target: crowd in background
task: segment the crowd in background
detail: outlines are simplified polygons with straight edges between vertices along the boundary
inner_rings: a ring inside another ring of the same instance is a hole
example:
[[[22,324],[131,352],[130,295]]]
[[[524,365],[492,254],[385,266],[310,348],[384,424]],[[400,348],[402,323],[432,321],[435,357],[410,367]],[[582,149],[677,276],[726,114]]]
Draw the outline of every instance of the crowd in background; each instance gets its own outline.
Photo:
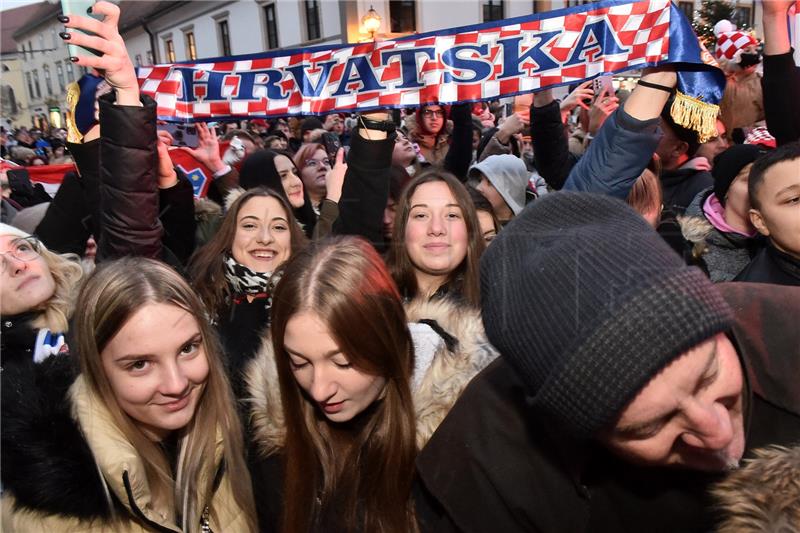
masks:
[[[729,77],[715,135],[704,142],[670,115],[678,80],[674,65],[645,69],[631,92],[587,82],[570,87],[562,101],[549,88],[508,106],[495,102],[203,124],[177,130],[157,122],[155,101],[142,94],[117,26],[119,7],[101,0],[91,8],[104,19],[59,16],[68,31],[60,38],[101,53],[73,60],[89,69],[90,106],[75,110],[75,128],[3,132],[2,307],[2,497],[4,530],[225,531],[670,531],[766,531],[800,523],[800,336],[800,67],[794,65],[785,20],[790,1],[764,2],[764,43],[747,40],[718,60]],[[52,197],[20,169],[75,162]],[[202,198],[169,153],[184,150],[209,171],[212,180]],[[739,30],[724,23],[717,28],[720,40]]]

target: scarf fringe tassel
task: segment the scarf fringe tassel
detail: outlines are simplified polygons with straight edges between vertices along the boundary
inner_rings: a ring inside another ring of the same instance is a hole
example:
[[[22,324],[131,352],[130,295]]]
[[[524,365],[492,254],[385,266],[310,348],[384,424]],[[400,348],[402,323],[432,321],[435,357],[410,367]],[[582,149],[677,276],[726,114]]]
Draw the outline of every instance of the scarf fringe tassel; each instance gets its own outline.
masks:
[[[716,122],[719,112],[719,106],[702,101],[697,98],[687,95],[678,91],[671,106],[670,113],[675,123],[679,125],[697,132],[699,142],[704,143],[717,136]]]

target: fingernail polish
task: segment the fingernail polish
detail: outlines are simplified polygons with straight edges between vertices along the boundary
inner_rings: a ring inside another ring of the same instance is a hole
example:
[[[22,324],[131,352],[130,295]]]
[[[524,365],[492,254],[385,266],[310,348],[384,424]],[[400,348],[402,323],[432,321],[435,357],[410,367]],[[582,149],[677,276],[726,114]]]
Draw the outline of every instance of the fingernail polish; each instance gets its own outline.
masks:
[[[67,32],[60,32],[59,35],[63,40],[68,40],[71,38],[71,34]]]
[[[86,11],[88,15],[92,13],[92,6],[89,6]]]
[[[62,14],[60,14],[57,16],[57,20],[62,23],[68,23],[70,18]]]
[[[73,63],[78,61],[78,57],[72,56],[68,59]]]

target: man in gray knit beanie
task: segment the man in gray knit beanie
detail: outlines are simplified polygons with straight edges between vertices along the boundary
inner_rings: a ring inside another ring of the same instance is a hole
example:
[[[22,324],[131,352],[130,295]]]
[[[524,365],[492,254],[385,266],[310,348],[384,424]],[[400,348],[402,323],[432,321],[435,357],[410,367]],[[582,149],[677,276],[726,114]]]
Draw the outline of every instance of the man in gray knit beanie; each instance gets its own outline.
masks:
[[[416,508],[422,531],[706,531],[714,527],[706,489],[755,446],[800,441],[800,334],[791,317],[800,316],[800,293],[765,285],[733,284],[713,285],[698,268],[688,267],[638,214],[618,199],[586,193],[560,192],[542,197],[513,220],[486,251],[481,262],[481,306],[488,340],[500,351],[500,359],[474,379],[417,459],[422,495]]]

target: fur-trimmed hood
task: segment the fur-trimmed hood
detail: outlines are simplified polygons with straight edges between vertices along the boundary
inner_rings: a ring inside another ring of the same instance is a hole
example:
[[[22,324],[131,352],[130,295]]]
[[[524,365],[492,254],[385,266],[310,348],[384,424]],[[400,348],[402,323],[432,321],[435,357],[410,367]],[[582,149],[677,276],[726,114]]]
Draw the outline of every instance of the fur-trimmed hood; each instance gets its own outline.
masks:
[[[479,311],[444,299],[435,301],[415,300],[406,305],[407,318],[415,347],[415,374],[412,378],[412,392],[415,409],[417,432],[417,447],[422,449],[471,379],[491,362],[499,354],[486,338]],[[285,437],[285,425],[277,373],[271,339],[267,336],[245,374],[251,405],[250,422],[257,448],[263,456],[269,456],[282,448]],[[435,342],[432,350],[427,349],[432,338]]]

